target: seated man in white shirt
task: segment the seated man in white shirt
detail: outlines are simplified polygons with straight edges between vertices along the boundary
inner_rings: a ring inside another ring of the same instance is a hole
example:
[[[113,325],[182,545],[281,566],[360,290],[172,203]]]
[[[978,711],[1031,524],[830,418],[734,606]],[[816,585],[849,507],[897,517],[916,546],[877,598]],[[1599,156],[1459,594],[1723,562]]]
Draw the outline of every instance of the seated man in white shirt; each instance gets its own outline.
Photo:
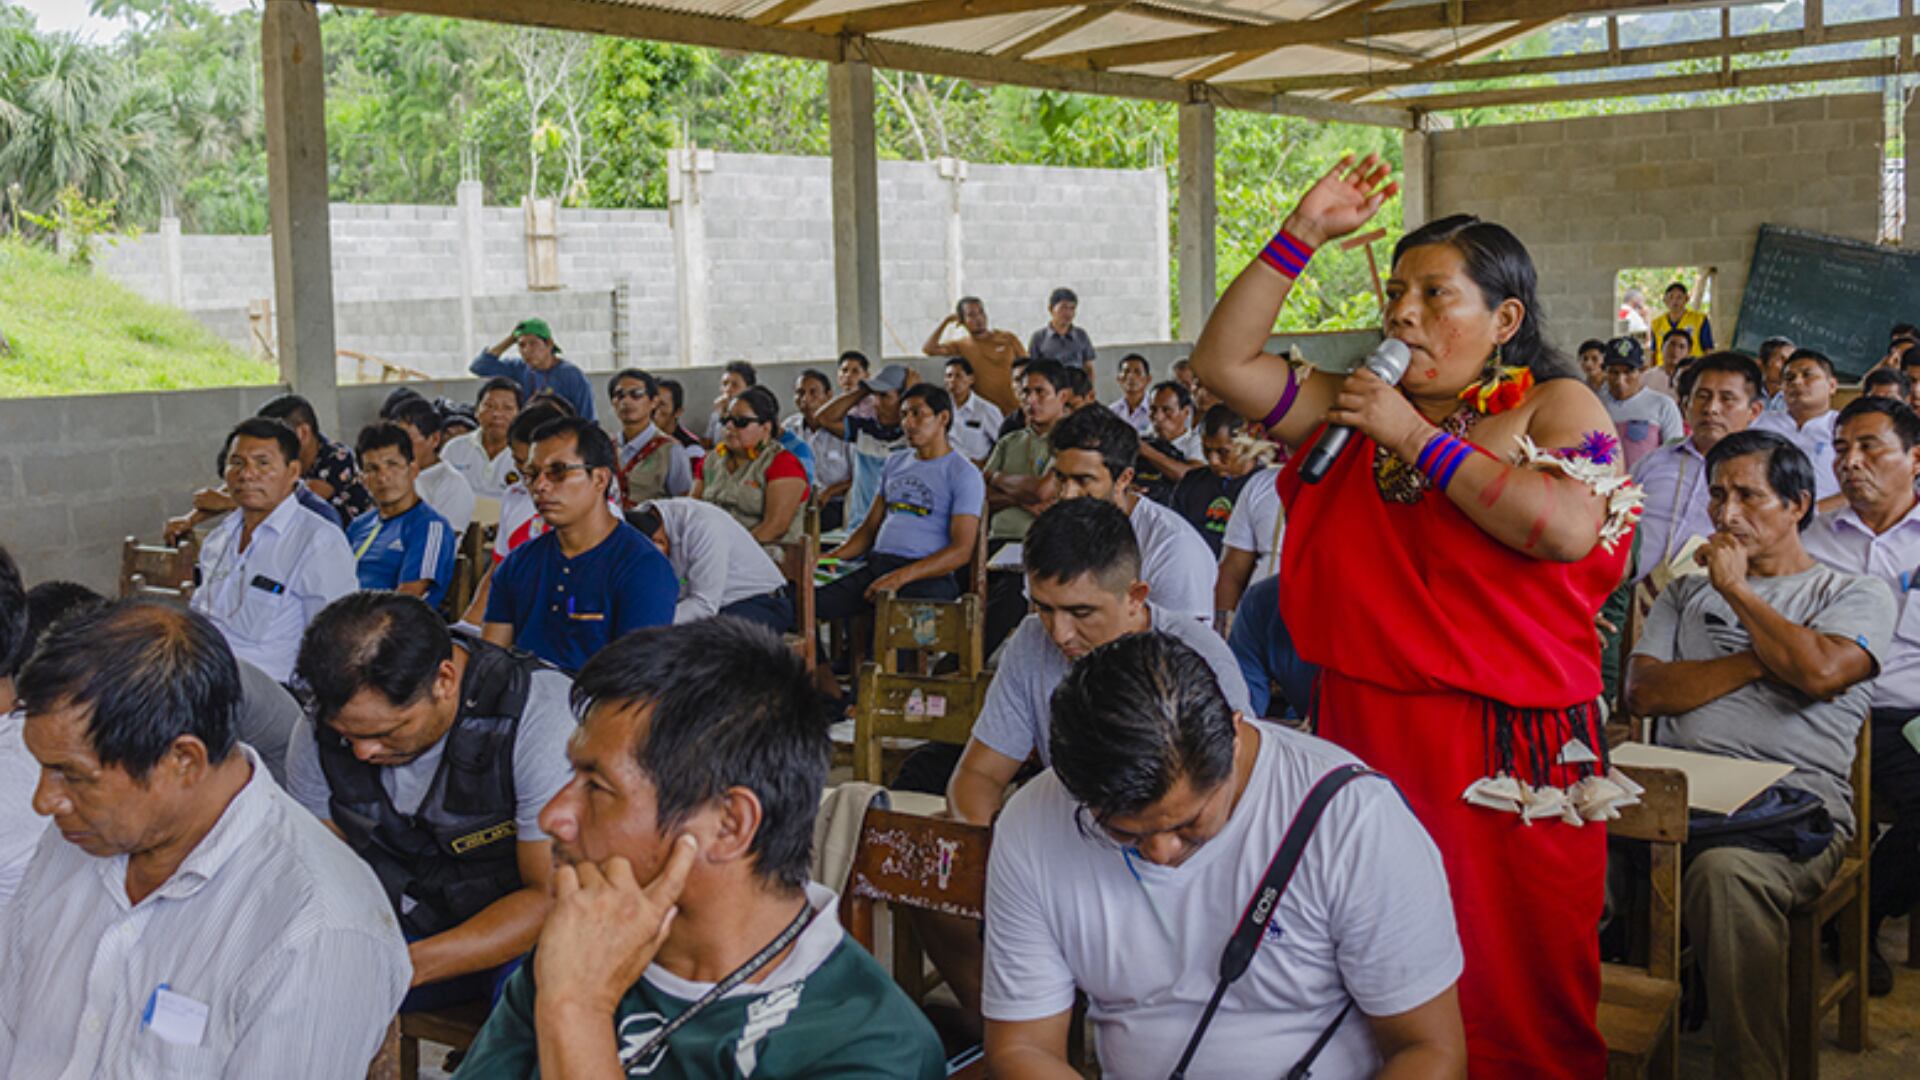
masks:
[[[1868,981],[1870,993],[1880,997],[1893,989],[1894,972],[1877,947],[1880,922],[1912,910],[1920,900],[1920,751],[1903,733],[1920,718],[1920,606],[1913,590],[1920,565],[1920,420],[1904,403],[1859,399],[1840,411],[1835,438],[1836,469],[1847,507],[1818,514],[1801,538],[1809,556],[1842,573],[1875,576],[1888,585],[1897,607],[1895,629],[1881,674],[1871,683],[1871,794],[1876,814],[1891,809],[1894,825],[1872,847]]]
[[[794,610],[787,580],[757,540],[723,508],[698,498],[669,498],[649,501],[627,515],[627,521],[650,539],[666,555],[681,586],[674,614],[675,625],[717,615],[744,618],[782,634],[793,628]]]
[[[1131,482],[1141,442],[1131,426],[1107,409],[1083,409],[1062,419],[1049,435],[1053,453],[1049,475],[1059,500],[1088,497],[1109,502],[1126,514],[1139,547],[1142,576],[1157,606],[1171,614],[1188,616],[1211,626],[1214,610],[1215,560],[1204,539],[1176,511],[1133,492]]]
[[[507,432],[524,401],[524,391],[516,380],[503,376],[496,376],[484,382],[476,397],[475,416],[478,426],[475,430],[447,440],[441,449],[441,457],[466,479],[476,496],[498,499],[504,494],[505,486],[497,480],[512,468],[507,445]]]
[[[982,464],[990,454],[1005,417],[997,406],[975,391],[975,371],[970,361],[960,356],[953,356],[945,364],[945,385],[952,400],[954,420],[950,434],[950,441],[954,449],[977,465]]]
[[[1837,414],[1831,403],[1838,386],[1834,365],[1826,355],[1815,349],[1796,348],[1789,356],[1783,369],[1781,392],[1786,404],[1784,411],[1764,413],[1753,427],[1782,434],[1795,443],[1810,461],[1816,484],[1817,510],[1837,509],[1845,504],[1834,471],[1833,436]]]
[[[576,730],[566,676],[529,656],[448,632],[438,613],[414,597],[366,590],[330,605],[314,622],[303,643],[298,671],[313,693],[312,711],[295,727],[287,752],[288,788],[294,799],[343,838],[378,875],[408,941],[414,978],[402,1011],[440,1008],[466,1000],[487,1000],[532,945],[550,905],[551,841],[538,825],[539,809],[566,783],[565,747]]]
[[[476,495],[471,486],[459,472],[441,458],[442,422],[438,410],[424,399],[404,402],[395,410],[392,420],[411,436],[413,444],[412,462],[418,471],[415,486],[421,498],[446,520],[456,539],[463,536],[473,517]]]
[[[18,679],[26,744],[42,767],[33,806],[52,820],[0,925],[0,1074],[9,1077],[297,1077],[327,1080],[364,1075],[405,991],[410,971],[404,942],[374,874],[272,782],[256,752],[235,739],[241,680],[232,654],[208,620],[162,603],[134,601],[69,618],[52,628]]]
[[[823,530],[837,529],[844,519],[844,499],[851,485],[852,473],[851,450],[841,431],[813,427],[808,421],[810,416],[833,398],[834,384],[824,372],[808,367],[796,378],[793,397],[795,412],[782,421],[782,430],[788,435],[804,441],[813,452],[813,504],[820,509]]]
[[[196,570],[198,585],[189,604],[221,630],[234,654],[282,682],[290,680],[301,637],[308,623],[330,602],[359,588],[354,559],[342,530],[301,506],[294,493],[300,482],[299,444],[291,428],[280,421],[256,417],[241,422],[230,437],[226,481],[239,512],[227,515],[203,541]]]
[[[1321,1076],[1465,1077],[1466,1042],[1455,989],[1464,962],[1438,851],[1401,799],[1383,778],[1360,774],[1332,795],[1294,872],[1253,917],[1249,963],[1201,1032],[1202,1014],[1215,994],[1223,947],[1252,911],[1282,840],[1311,790],[1328,774],[1357,763],[1351,755],[1320,740],[1234,713],[1209,665],[1190,647],[1159,631],[1126,636],[1081,657],[1051,700],[1051,770],[1016,793],[997,823],[987,879],[985,1016],[987,1064],[993,1075],[1011,1080],[1074,1075],[1065,1061],[1076,988],[1087,993],[1104,1075],[1117,1080],[1167,1077],[1189,1048],[1194,1077],[1279,1076],[1317,1051],[1312,1073]]]
[[[1110,409],[1136,429],[1144,439],[1154,434],[1154,427],[1150,414],[1151,407],[1147,393],[1151,377],[1150,366],[1145,357],[1135,353],[1123,357],[1119,363],[1117,378],[1123,394],[1108,405]]]

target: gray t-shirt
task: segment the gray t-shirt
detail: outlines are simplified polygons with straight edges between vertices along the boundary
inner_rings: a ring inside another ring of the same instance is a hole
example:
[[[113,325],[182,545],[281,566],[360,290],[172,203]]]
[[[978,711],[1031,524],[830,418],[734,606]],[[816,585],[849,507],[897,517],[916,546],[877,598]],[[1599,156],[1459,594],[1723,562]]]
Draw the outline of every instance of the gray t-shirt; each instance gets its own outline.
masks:
[[[571,682],[560,672],[544,668],[536,672],[515,738],[513,762],[518,842],[535,842],[548,839],[537,823],[541,809],[570,779],[571,771],[566,754],[567,743],[578,726],[567,700]],[[330,820],[329,788],[322,769],[310,720],[304,718],[295,728],[288,750],[289,793],[305,808],[323,820]],[[399,813],[410,814],[418,810],[440,765],[446,742],[444,738],[409,763],[380,769],[383,787]]]
[[[971,735],[985,746],[1014,760],[1023,761],[1036,750],[1043,765],[1050,767],[1050,697],[1066,676],[1072,663],[1051,639],[1038,615],[1028,614],[1008,639]],[[1164,632],[1195,650],[1213,671],[1230,708],[1252,716],[1246,683],[1230,648],[1210,627],[1149,602],[1150,628]]]
[[[1788,782],[1819,795],[1843,833],[1853,831],[1849,778],[1859,728],[1868,715],[1872,679],[1861,680],[1830,701],[1815,701],[1779,682],[1765,678],[1659,725],[1658,740],[1662,745],[1744,759],[1773,761],[1795,766]],[[1798,574],[1748,580],[1757,595],[1783,617],[1826,634],[1856,642],[1872,657],[1876,673],[1889,646],[1894,622],[1894,601],[1884,581],[1818,566]],[[1752,648],[1752,637],[1705,574],[1680,577],[1659,595],[1633,653],[1662,661],[1708,661]]]
[[[239,738],[257,752],[277,784],[284,790],[287,786],[286,759],[292,731],[302,720],[303,714],[298,702],[286,688],[261,669],[241,659],[238,663],[241,681],[241,699],[237,720]]]

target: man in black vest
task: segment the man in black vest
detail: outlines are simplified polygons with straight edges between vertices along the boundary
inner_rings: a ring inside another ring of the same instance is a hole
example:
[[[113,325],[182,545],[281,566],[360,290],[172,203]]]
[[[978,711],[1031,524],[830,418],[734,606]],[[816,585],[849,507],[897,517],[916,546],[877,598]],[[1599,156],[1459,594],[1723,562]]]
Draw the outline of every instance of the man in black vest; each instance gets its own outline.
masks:
[[[417,597],[371,591],[352,594],[328,606],[308,627],[296,669],[314,693],[313,706],[288,743],[288,786],[294,798],[338,833],[376,870],[410,943],[413,984],[402,1011],[434,1008],[489,995],[533,944],[549,906],[550,841],[538,824],[539,809],[568,781],[566,746],[576,726],[568,701],[569,680],[533,657],[449,633],[440,617]]]

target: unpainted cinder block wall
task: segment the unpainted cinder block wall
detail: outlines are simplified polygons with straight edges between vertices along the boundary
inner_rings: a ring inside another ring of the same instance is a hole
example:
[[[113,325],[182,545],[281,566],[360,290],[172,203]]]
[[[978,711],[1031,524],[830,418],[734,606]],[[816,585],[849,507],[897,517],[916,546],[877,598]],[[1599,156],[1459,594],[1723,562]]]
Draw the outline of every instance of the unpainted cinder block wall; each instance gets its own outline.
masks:
[[[1872,242],[1878,234],[1885,135],[1882,97],[1865,94],[1463,129],[1432,135],[1432,215],[1472,213],[1507,226],[1526,244],[1537,265],[1550,339],[1563,348],[1614,333],[1615,276],[1621,269],[1650,266],[1718,267],[1712,310],[1718,340],[1730,343],[1757,231],[1766,222]]]

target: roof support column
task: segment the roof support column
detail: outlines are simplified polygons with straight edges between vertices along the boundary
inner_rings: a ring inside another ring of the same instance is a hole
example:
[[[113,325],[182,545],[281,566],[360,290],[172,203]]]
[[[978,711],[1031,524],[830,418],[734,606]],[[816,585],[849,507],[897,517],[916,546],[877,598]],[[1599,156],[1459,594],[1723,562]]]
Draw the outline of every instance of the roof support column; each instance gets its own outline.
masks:
[[[1211,102],[1195,101],[1180,105],[1178,133],[1178,173],[1179,191],[1178,214],[1180,340],[1195,342],[1213,309],[1216,297],[1216,128],[1215,107]]]
[[[858,350],[876,361],[883,355],[874,76],[870,63],[853,59],[829,65],[829,101],[836,338],[840,350]]]
[[[1425,224],[1432,216],[1431,198],[1432,182],[1430,137],[1423,122],[1419,128],[1402,132],[1403,151],[1401,189],[1403,229],[1409,233]]]
[[[282,380],[310,401],[323,430],[338,432],[336,353],[330,247],[323,58],[317,9],[312,0],[266,0],[261,23],[269,177],[270,217],[279,362]]]

